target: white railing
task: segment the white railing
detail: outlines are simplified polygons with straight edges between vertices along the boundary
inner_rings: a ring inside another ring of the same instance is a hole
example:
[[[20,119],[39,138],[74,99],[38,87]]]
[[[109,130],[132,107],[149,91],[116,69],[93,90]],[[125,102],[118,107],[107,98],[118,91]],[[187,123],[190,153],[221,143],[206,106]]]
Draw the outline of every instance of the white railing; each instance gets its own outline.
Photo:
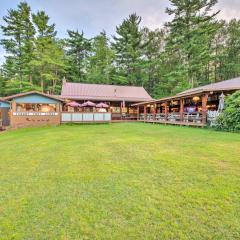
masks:
[[[184,122],[188,122],[199,123],[203,122],[203,117],[202,113],[197,112],[195,113],[188,113],[184,112],[184,113],[177,112],[174,112],[170,113],[166,113],[168,114],[162,113],[157,113],[156,115],[152,114],[145,114],[145,115],[141,113],[139,116],[139,120],[151,121],[168,122],[180,122],[180,121]]]
[[[112,118],[111,113],[79,113],[75,112],[75,113],[66,112],[62,112],[61,115],[61,122],[107,122],[112,120]]]

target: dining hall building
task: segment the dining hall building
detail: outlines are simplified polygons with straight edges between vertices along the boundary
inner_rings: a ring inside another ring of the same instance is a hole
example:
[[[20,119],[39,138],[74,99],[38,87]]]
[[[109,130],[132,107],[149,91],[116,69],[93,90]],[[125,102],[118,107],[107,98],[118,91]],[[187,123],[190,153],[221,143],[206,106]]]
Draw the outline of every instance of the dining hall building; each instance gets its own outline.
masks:
[[[17,94],[3,98],[0,98],[0,124],[1,128],[11,127],[15,128],[27,126],[50,125],[58,125],[62,123],[74,122],[77,123],[104,122],[121,121],[132,121],[137,120],[137,107],[131,105],[143,101],[149,101],[153,100],[151,97],[143,87],[129,86],[106,85],[100,84],[71,83],[64,81],[62,87],[61,95],[57,96],[34,91]]]
[[[61,95],[57,96],[34,91],[8,96],[0,99],[0,130],[8,127],[15,128],[28,126],[51,125],[58,125],[62,123],[77,123],[110,122],[133,121],[143,122],[195,126],[204,126],[207,124],[213,124],[216,120],[217,116],[224,110],[224,100],[227,95],[231,94],[240,89],[240,78],[236,78],[191,89],[182,92],[176,95],[154,100],[143,87],[77,83],[63,82]]]

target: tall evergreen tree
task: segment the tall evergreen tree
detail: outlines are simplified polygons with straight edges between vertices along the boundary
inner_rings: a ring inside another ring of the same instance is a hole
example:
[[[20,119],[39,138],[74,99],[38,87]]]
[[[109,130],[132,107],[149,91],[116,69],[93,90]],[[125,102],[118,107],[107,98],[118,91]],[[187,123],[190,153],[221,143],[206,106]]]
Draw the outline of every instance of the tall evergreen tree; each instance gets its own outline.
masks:
[[[217,2],[217,0],[170,0],[172,8],[167,8],[166,11],[169,15],[173,15],[174,19],[168,24],[170,32],[167,42],[167,46],[166,50],[171,54],[175,53],[178,60],[179,60],[174,71],[169,74],[169,78],[175,78],[180,80],[187,79],[189,87],[193,87],[199,84],[206,83],[206,78],[208,82],[209,78],[207,66],[211,59],[211,40],[216,32],[217,28],[215,17],[219,12],[212,13],[212,8]],[[186,87],[186,84],[179,84]]]
[[[103,31],[93,39],[91,52],[91,56],[89,58],[89,66],[88,70],[87,77],[88,82],[96,83],[100,83],[111,84],[113,80],[112,78],[113,76],[114,68],[113,63],[114,57],[114,53],[112,49],[110,47],[109,40],[107,36],[105,31]]]
[[[1,40],[1,44],[2,44],[7,54],[6,58],[5,67],[5,73],[7,77],[13,81],[18,85],[20,90],[24,90],[23,87],[23,81],[32,81],[31,76],[32,72],[29,64],[33,57],[32,52],[33,52],[34,38],[35,31],[33,25],[31,21],[31,10],[29,5],[25,2],[20,2],[16,10],[12,9],[8,10],[8,15],[3,17],[5,24],[1,26],[2,31],[5,38]]]
[[[140,29],[141,18],[135,14],[131,14],[128,18],[123,20],[122,24],[116,28],[117,36],[114,36],[114,41],[112,45],[115,51],[116,55],[116,59],[117,73],[118,75],[115,80],[116,81],[122,84],[138,85],[142,85],[145,83],[146,77],[142,64],[144,64],[142,60],[142,51],[145,46],[142,41],[142,33]]]
[[[74,31],[68,30],[68,37],[66,40],[66,46],[67,64],[66,75],[69,80],[76,82],[85,82],[86,80],[86,75],[88,64],[88,58],[90,54],[91,46],[90,40],[89,40],[84,37],[84,33],[79,33],[78,31]]]
[[[49,18],[45,12],[41,11],[32,15],[33,20],[35,27],[36,25],[37,33],[36,44],[34,54],[34,59],[31,64],[35,71],[39,76],[40,80],[40,86],[42,91],[54,92],[56,85],[56,80],[60,81],[60,74],[63,70],[65,66],[64,63],[64,53],[62,47],[55,38],[56,34],[55,28],[55,24],[49,24]]]

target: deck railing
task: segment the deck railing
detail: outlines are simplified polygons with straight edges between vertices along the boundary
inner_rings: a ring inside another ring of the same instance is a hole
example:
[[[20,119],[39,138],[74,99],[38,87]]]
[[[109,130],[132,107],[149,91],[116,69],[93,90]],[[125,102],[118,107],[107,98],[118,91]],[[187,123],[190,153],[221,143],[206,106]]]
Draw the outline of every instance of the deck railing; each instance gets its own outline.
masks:
[[[183,112],[185,113],[176,112],[172,112],[174,113],[170,113],[164,114],[166,113],[148,114],[142,114],[144,113],[139,114],[139,119],[137,120],[147,121],[166,122],[185,122],[200,123],[205,122],[205,120],[203,114],[198,112],[196,113],[189,113]]]
[[[61,122],[108,122],[112,120],[112,118],[111,113],[87,113],[69,112],[62,112],[61,115]]]

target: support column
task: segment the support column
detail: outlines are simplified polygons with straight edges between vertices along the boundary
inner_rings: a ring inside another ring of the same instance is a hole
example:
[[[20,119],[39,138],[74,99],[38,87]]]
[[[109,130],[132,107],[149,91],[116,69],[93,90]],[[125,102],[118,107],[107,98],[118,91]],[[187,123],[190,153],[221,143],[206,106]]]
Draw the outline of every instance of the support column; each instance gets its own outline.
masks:
[[[144,121],[146,121],[146,119],[147,115],[146,117],[147,111],[147,107],[148,106],[144,105]]]
[[[139,120],[139,110],[140,112],[139,108],[139,104],[137,107],[137,120]]]
[[[207,120],[207,108],[208,94],[206,94],[202,96],[202,123],[205,124],[206,124]]]
[[[184,119],[184,100],[182,97],[180,100],[180,121],[183,121]]]
[[[157,120],[156,119],[156,110],[157,104],[155,102],[153,109],[153,121]]]
[[[167,121],[168,108],[167,110],[168,103],[166,102],[164,102],[164,109],[165,107],[164,111],[165,117],[165,121]]]

